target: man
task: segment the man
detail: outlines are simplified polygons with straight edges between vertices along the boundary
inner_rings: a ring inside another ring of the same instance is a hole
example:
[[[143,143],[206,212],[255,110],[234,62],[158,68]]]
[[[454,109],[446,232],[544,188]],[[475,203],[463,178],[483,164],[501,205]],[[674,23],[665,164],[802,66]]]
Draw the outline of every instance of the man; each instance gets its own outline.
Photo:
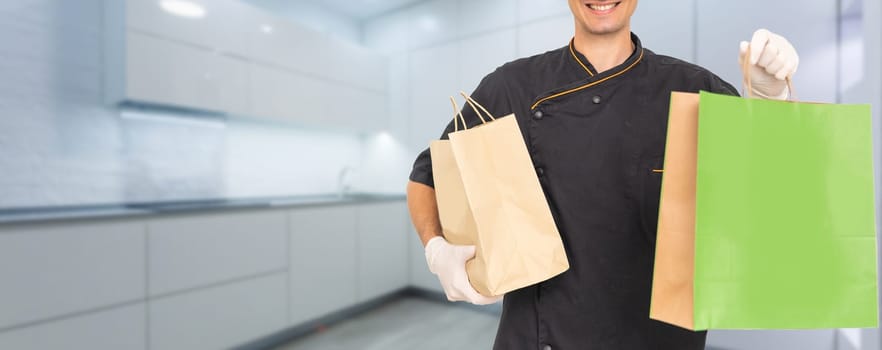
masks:
[[[649,319],[649,309],[659,197],[670,95],[672,91],[697,92],[701,90],[736,95],[736,89],[706,69],[644,49],[636,36],[630,33],[630,20],[639,0],[568,0],[575,21],[575,36],[567,47],[507,63],[484,78],[472,96],[496,115],[515,114],[565,247],[571,267],[568,271],[547,281],[506,294],[494,350],[546,349],[685,350],[704,349],[706,332],[693,332]],[[443,239],[434,195],[430,156],[427,150],[417,157],[408,186],[408,202],[414,224],[425,246],[429,269],[438,276],[449,300],[485,304],[498,300],[479,295],[469,284],[464,263],[474,256],[474,247],[454,246]],[[765,30],[758,30],[750,43],[741,42],[739,60],[749,59],[753,94],[764,98],[785,99],[790,95],[785,81],[799,66],[796,51],[786,39]],[[479,120],[467,107],[463,110],[468,123],[476,124]],[[454,129],[451,123],[442,135],[443,139]]]

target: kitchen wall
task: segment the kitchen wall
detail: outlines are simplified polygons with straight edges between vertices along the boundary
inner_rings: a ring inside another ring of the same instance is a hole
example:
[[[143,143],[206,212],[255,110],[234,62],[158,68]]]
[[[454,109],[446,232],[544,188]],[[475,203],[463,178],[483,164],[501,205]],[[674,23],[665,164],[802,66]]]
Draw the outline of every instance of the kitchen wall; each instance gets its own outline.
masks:
[[[102,0],[61,1],[54,0],[5,1],[0,6],[0,68],[0,154],[0,208],[219,198],[232,198],[330,193],[337,192],[341,170],[348,168],[343,175],[357,188],[360,183],[377,184],[376,178],[360,177],[378,172],[362,165],[362,159],[374,152],[384,152],[389,146],[372,141],[376,136],[297,127],[281,123],[261,122],[245,117],[201,116],[171,111],[121,111],[103,103],[103,36],[104,24]],[[371,188],[401,193],[403,187],[380,184]],[[330,31],[346,36],[347,28],[358,28],[354,22]],[[402,184],[407,177],[403,174],[398,181]]]
[[[871,102],[873,107],[875,154],[877,159],[882,156],[882,114],[880,110],[882,106],[882,56],[882,3],[877,1],[861,0],[863,10],[861,27],[864,39],[862,42],[860,55],[864,58],[860,68],[863,73],[860,78],[860,83],[843,93],[843,101],[851,103],[862,103]],[[858,338],[860,349],[882,349],[882,331],[877,328],[863,330]],[[877,218],[882,216],[882,173],[882,166],[877,160],[876,165],[876,178]],[[882,221],[877,220],[877,234],[882,231]],[[877,252],[882,251],[882,241],[878,241],[879,246]],[[878,271],[882,271],[882,261],[881,259]],[[880,295],[880,304],[882,304],[882,295]]]

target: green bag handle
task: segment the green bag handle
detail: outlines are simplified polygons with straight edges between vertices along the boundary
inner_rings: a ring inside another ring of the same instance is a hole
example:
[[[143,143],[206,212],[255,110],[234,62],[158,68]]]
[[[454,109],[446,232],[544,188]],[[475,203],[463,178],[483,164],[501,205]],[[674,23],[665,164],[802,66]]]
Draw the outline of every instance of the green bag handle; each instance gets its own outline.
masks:
[[[750,98],[754,97],[752,91],[752,83],[750,73],[750,62],[749,58],[751,55],[751,49],[748,47],[743,59],[742,66],[743,78],[743,82],[746,87],[746,97]],[[793,87],[792,82],[791,76],[787,76],[785,80],[790,93],[790,100],[796,100],[796,94]]]

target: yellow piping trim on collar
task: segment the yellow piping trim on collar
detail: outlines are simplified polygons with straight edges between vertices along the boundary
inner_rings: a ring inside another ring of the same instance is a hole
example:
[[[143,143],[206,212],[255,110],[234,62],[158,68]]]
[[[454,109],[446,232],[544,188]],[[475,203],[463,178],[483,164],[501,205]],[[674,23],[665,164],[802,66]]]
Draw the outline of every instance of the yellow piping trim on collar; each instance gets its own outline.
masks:
[[[570,42],[569,46],[569,50],[572,56],[577,63],[592,77],[595,75],[578,57],[575,53],[574,48],[574,40],[573,38]]]
[[[624,69],[616,73],[604,78],[597,81],[593,82],[568,90],[543,98],[539,100],[531,106],[531,109],[535,109],[537,106],[546,101],[562,96],[585,89],[591,87],[595,86],[618,76],[623,74],[631,69],[639,63],[642,59],[644,55],[644,50],[641,50],[640,56],[638,57],[636,61]]]

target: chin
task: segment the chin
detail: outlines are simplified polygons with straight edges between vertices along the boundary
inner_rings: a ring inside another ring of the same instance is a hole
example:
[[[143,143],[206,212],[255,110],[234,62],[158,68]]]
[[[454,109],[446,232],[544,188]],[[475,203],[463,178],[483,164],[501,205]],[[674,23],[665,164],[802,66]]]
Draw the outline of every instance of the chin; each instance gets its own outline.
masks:
[[[582,27],[586,33],[593,35],[605,35],[618,34],[624,31],[628,30],[626,25],[622,24],[616,25],[594,25],[588,24]]]
[[[596,35],[607,35],[620,33],[624,30],[626,26],[622,25],[616,26],[592,26],[588,25],[586,30],[589,34]]]

